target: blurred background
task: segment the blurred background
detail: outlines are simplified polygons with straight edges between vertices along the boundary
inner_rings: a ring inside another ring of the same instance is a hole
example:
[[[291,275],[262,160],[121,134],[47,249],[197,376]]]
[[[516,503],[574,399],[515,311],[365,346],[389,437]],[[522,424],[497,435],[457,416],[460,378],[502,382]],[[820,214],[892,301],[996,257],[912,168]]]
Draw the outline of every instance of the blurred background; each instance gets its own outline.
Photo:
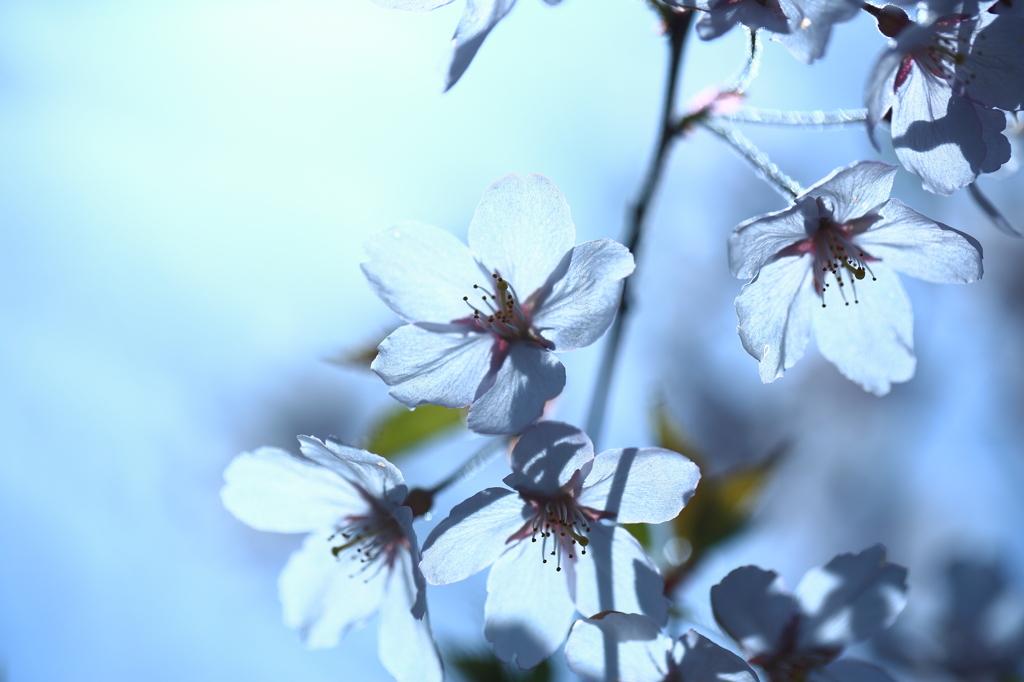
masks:
[[[442,95],[441,67],[463,2],[423,15],[384,11],[365,0],[2,0],[0,18],[0,680],[390,680],[376,659],[376,626],[352,633],[335,650],[308,652],[281,622],[276,576],[302,538],[259,533],[236,521],[219,503],[222,470],[236,453],[266,444],[295,449],[299,432],[361,443],[395,408],[382,382],[358,362],[331,362],[369,350],[399,322],[366,287],[358,267],[366,235],[414,218],[463,236],[485,187],[506,173],[544,172],[562,189],[572,209],[579,240],[622,236],[626,205],[636,191],[654,139],[667,53],[653,13],[638,0],[520,2],[492,33],[460,83]],[[1003,562],[1009,596],[1024,594],[1024,423],[1024,244],[994,230],[964,191],[948,199],[923,193],[917,179],[901,171],[894,194],[923,213],[974,235],[985,245],[985,279],[969,286],[936,286],[903,278],[916,314],[917,377],[878,399],[842,378],[813,348],[782,380],[764,386],[736,335],[732,302],[742,283],[728,275],[725,238],[737,223],[785,203],[720,142],[699,130],[677,144],[648,226],[636,286],[638,301],[618,365],[603,447],[661,443],[656,416],[671,423],[679,443],[705,464],[706,476],[763,464],[754,493],[744,497],[740,532],[718,536],[678,590],[680,614],[713,630],[706,590],[735,566],[753,562],[779,571],[789,584],[834,555],[885,542],[891,560],[910,567],[911,605],[900,621],[925,623],[945,597],[946,565],[953,558]],[[866,15],[836,28],[825,61],[806,68],[778,44],[768,43],[750,105],[803,110],[859,107],[866,75],[885,42]],[[745,129],[773,160],[805,186],[858,159],[895,160],[889,148],[874,152],[861,127],[836,130]],[[434,629],[444,653],[482,647],[483,574],[463,583],[429,591]],[[688,45],[682,98],[729,79],[743,63],[745,36],[737,30],[717,42]],[[412,484],[428,485],[442,479],[480,444],[457,428],[397,461]],[[562,357],[569,380],[552,416],[582,426],[601,344]],[[432,519],[416,529],[422,539],[452,505],[505,475],[501,458],[440,497]],[[1024,228],[1024,176],[978,183],[1011,220]],[[694,549],[675,543],[654,558],[671,567]]]

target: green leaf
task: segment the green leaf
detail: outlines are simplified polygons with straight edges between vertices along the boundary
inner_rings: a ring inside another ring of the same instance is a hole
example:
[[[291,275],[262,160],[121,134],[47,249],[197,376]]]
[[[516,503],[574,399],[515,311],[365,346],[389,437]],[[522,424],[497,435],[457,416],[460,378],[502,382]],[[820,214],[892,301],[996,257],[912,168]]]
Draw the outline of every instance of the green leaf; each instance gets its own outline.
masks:
[[[464,410],[431,405],[422,405],[412,410],[399,406],[392,410],[371,429],[366,449],[388,459],[392,459],[441,435],[462,424],[464,417]]]
[[[767,457],[754,463],[738,466],[716,475],[706,473],[710,468],[703,465],[709,458],[691,443],[679,424],[674,421],[661,404],[655,408],[655,428],[660,446],[685,454],[702,469],[702,476],[695,494],[673,523],[674,533],[690,542],[691,555],[685,564],[689,569],[698,562],[708,550],[730,538],[744,528],[749,521],[760,494],[781,458],[784,448],[780,448]]]
[[[528,671],[522,671],[515,667],[501,662],[488,651],[482,651],[477,653],[461,653],[449,657],[448,661],[461,678],[469,682],[550,682],[552,678],[551,667],[546,659],[536,667]]]

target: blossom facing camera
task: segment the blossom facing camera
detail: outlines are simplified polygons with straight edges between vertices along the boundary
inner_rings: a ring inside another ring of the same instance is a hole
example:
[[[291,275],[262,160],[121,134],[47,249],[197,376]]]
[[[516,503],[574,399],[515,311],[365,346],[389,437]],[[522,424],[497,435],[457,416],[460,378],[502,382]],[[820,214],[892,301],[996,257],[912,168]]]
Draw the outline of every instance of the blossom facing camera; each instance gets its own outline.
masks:
[[[624,246],[607,238],[574,246],[575,230],[565,198],[549,179],[537,173],[524,178],[513,174],[498,180],[485,192],[468,230],[469,249],[448,232],[422,224],[405,224],[370,237],[363,246],[371,259],[361,267],[373,291],[407,323],[382,342],[371,368],[391,387],[390,395],[411,408],[424,403],[469,408],[468,425],[475,432],[490,434],[517,434],[541,417],[545,402],[560,394],[565,382],[564,368],[552,353],[572,350],[592,344],[606,331],[617,310],[624,280],[634,269],[633,257]]]
[[[285,625],[298,631],[308,648],[333,648],[344,634],[380,611],[379,656],[384,667],[400,682],[438,682],[443,679],[442,666],[426,613],[425,584],[418,567],[419,556],[410,507],[404,505],[408,490],[401,473],[391,463],[369,452],[300,435],[301,456],[269,447],[238,455],[227,467],[221,497],[226,508],[241,521],[258,530],[287,533],[310,533],[302,547],[291,556],[278,581]]]
[[[575,621],[567,641],[565,652],[568,667],[578,675],[594,682],[617,682],[622,679],[631,682],[758,682],[756,675],[744,660],[691,629],[676,640],[663,633],[658,624],[645,616],[615,612],[603,612],[591,618]],[[610,657],[605,649],[611,645],[615,645],[615,655]]]
[[[577,428],[557,422],[543,422],[524,432],[511,453],[512,472],[503,480],[509,488],[488,488],[454,507],[447,518],[439,524],[425,541],[421,568],[427,581],[438,585],[460,581],[493,564],[488,577],[484,633],[498,658],[528,670],[552,654],[564,639],[576,610],[587,616],[612,609],[644,614],[663,625],[669,606],[658,571],[633,536],[616,523],[662,523],[675,517],[693,494],[700,476],[695,464],[678,453],[659,448],[632,448],[608,451],[595,456],[591,440]]]
[[[850,658],[836,660],[844,648],[868,638],[891,625],[906,604],[906,568],[887,563],[884,546],[876,545],[857,554],[840,554],[824,566],[808,571],[793,594],[786,592],[778,575],[755,566],[737,568],[711,589],[711,603],[715,618],[724,631],[740,644],[750,663],[762,667],[772,682],[784,682],[797,679],[813,682],[893,682],[891,677],[879,667]]]
[[[745,350],[759,362],[761,381],[772,382],[801,358],[813,328],[820,351],[843,375],[876,395],[886,395],[892,383],[910,380],[915,370],[912,333],[913,317],[909,301],[894,270],[934,283],[966,283],[982,277],[982,247],[974,238],[913,211],[897,199],[888,199],[897,168],[880,162],[861,162],[839,169],[797,197],[789,208],[753,219],[738,226],[729,239],[730,268],[736,278],[751,278],[735,301],[739,335]]]
[[[976,14],[946,14],[925,25],[912,22],[903,10],[892,5],[878,10],[879,28],[896,42],[880,56],[868,81],[865,97],[868,114],[868,129],[874,142],[874,130],[891,109],[893,146],[902,165],[922,179],[923,186],[931,192],[947,195],[972,183],[981,174],[994,172],[1011,159],[1011,146],[1003,132],[1006,127],[1005,111],[1016,111],[1024,104],[1024,11],[998,12],[987,11]]]

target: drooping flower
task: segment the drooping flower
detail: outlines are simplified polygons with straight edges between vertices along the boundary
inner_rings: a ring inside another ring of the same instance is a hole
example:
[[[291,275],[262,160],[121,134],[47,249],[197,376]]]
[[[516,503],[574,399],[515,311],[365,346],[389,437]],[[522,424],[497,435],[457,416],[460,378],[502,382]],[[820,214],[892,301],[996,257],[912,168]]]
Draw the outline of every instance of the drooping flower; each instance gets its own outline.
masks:
[[[565,380],[564,366],[551,354],[589,346],[605,332],[616,312],[624,278],[634,270],[633,257],[625,247],[607,238],[574,246],[575,229],[564,197],[549,179],[536,173],[525,178],[512,174],[495,182],[484,194],[469,229],[469,249],[446,231],[422,224],[402,225],[371,237],[363,245],[371,259],[361,266],[372,288],[388,306],[408,323],[382,342],[371,368],[391,387],[390,395],[411,408],[427,402],[450,407],[470,406],[468,424],[476,432],[492,434],[517,434],[541,416],[545,402],[561,393]]]
[[[615,612],[603,612],[589,619],[579,620],[574,623],[566,644],[565,654],[569,668],[578,675],[595,682],[617,682],[622,679],[631,682],[758,682],[756,675],[744,660],[691,629],[676,641],[664,634],[658,624],[643,615]],[[616,651],[610,657],[606,649],[612,643]]]
[[[982,248],[974,238],[921,215],[889,195],[896,168],[880,162],[861,162],[839,169],[797,197],[789,208],[747,221],[736,228],[729,240],[730,266],[734,277],[751,278],[735,301],[742,345],[759,363],[761,380],[768,384],[801,358],[813,327],[820,352],[847,377],[878,396],[889,392],[891,383],[909,380],[915,371],[912,334],[913,318],[910,303],[893,269],[933,283],[973,282],[982,276]]]
[[[858,5],[850,0],[673,0],[673,4],[683,7],[692,7],[702,13],[695,29],[702,40],[710,40],[721,36],[738,24],[742,24],[754,30],[763,29],[775,34],[775,39],[779,41],[800,61],[809,64],[823,56],[833,25],[850,20],[858,11]]]
[[[902,9],[892,6],[874,10],[882,33],[895,39],[895,45],[881,54],[868,81],[865,97],[868,114],[868,130],[871,135],[890,109],[892,137],[897,156],[905,167],[922,178],[925,189],[947,195],[973,182],[979,174],[994,172],[1010,159],[1010,144],[1002,132],[1006,126],[1005,112],[1020,109],[1024,101],[1024,13],[1018,11],[946,14],[923,26],[910,20]]]
[[[610,609],[641,613],[663,625],[669,609],[659,574],[637,541],[617,523],[660,523],[674,518],[694,492],[699,476],[696,466],[681,454],[659,448],[633,448],[607,451],[595,457],[591,440],[575,427],[555,422],[542,422],[524,433],[511,453],[512,473],[503,480],[510,488],[489,488],[458,504],[425,541],[421,568],[427,581],[437,585],[458,582],[493,564],[488,578],[484,633],[498,658],[527,670],[553,653],[564,638],[576,611],[588,616]]]
[[[885,549],[878,544],[857,554],[840,554],[824,566],[809,571],[797,586],[795,595],[786,592],[777,573],[746,565],[733,571],[711,589],[711,604],[717,623],[742,647],[750,662],[763,668],[772,682],[803,680],[810,682],[892,682],[892,678],[879,667],[851,658],[836,660],[845,647],[864,640],[892,624],[906,604],[906,568],[886,562]]]
[[[302,547],[292,555],[278,580],[285,624],[299,631],[304,643],[311,648],[334,647],[342,636],[380,611],[379,656],[384,667],[401,682],[442,681],[442,664],[433,639],[426,610],[425,584],[418,567],[419,556],[411,508],[404,505],[408,490],[401,473],[391,463],[369,452],[300,435],[301,456],[270,446],[238,455],[224,471],[226,484],[220,493],[225,507],[241,521],[258,530],[287,533],[310,533]]]
[[[514,6],[516,0],[468,0],[452,40],[452,45],[445,76],[445,90],[450,89],[459,79],[468,67],[476,53],[489,33],[497,24]],[[451,3],[454,0],[372,0],[378,5],[385,8],[416,12],[426,12]],[[549,4],[557,4],[561,0],[544,0]]]

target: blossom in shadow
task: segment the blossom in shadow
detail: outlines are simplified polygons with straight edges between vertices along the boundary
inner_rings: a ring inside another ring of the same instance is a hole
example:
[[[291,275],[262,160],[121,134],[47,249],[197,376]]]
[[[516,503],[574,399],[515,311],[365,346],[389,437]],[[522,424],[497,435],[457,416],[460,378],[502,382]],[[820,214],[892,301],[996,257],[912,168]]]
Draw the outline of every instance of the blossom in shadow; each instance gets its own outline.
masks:
[[[813,327],[819,350],[847,377],[878,396],[889,392],[891,383],[909,380],[916,370],[912,335],[913,317],[909,301],[894,270],[934,283],[974,282],[982,277],[982,248],[974,238],[921,215],[889,195],[897,168],[878,162],[861,162],[834,172],[796,198],[790,207],[740,224],[729,238],[730,266],[734,277],[752,278],[736,299],[739,334],[745,350],[758,360],[761,379],[767,383],[776,380],[802,356]]]
[[[884,51],[877,61],[866,86],[865,100],[868,111],[868,129],[874,141],[874,131],[890,110],[893,144],[898,157],[905,168],[921,177],[925,189],[947,195],[972,183],[979,174],[995,172],[1012,157],[1010,144],[1003,132],[1006,127],[1005,111],[1016,111],[1024,104],[1024,14],[1018,11],[945,14],[924,25],[911,21],[902,9],[888,5],[877,12],[880,31],[896,40],[894,46]]]
[[[691,629],[675,640],[663,633],[659,625],[646,616],[616,612],[603,612],[591,618],[575,622],[567,640],[565,652],[568,667],[579,676],[595,682],[616,682],[623,679],[632,682],[758,682],[756,675],[743,659]]]
[[[837,659],[845,647],[861,641],[890,626],[906,604],[906,568],[887,563],[884,547],[877,545],[856,554],[839,554],[826,565],[809,571],[791,595],[785,590],[778,575],[755,566],[746,566],[734,570],[711,589],[711,603],[715,618],[724,631],[740,644],[750,663],[761,667],[772,682],[892,682],[892,678],[879,667],[850,658]]]
[[[738,24],[742,24],[753,30],[764,29],[774,34],[774,39],[779,41],[800,61],[809,64],[823,56],[834,24],[848,21],[856,15],[859,6],[850,0],[674,0],[673,4],[698,10],[701,14],[696,27],[699,37],[704,40],[712,40],[721,36]]]
[[[512,174],[496,181],[486,192],[469,227],[469,248],[441,229],[417,223],[399,226],[368,238],[364,246],[371,260],[361,266],[371,287],[385,303],[409,324],[399,328],[380,344],[372,368],[391,388],[390,395],[411,408],[426,402],[451,407],[469,406],[468,426],[476,432],[492,434],[516,434],[540,418],[546,401],[559,395],[565,383],[565,370],[553,354],[590,345],[606,331],[617,310],[624,278],[634,271],[633,257],[625,247],[609,238],[575,245],[575,230],[565,198],[549,179],[536,173],[525,178]]]
[[[670,605],[663,595],[663,583],[656,569],[632,535],[616,523],[660,523],[674,518],[693,494],[700,476],[696,466],[681,454],[660,448],[613,449],[595,456],[591,441],[582,431],[563,423],[543,422],[524,433],[510,455],[512,472],[503,480],[510,488],[489,488],[458,504],[425,541],[421,568],[428,583],[447,584],[460,581],[493,564],[488,577],[484,635],[500,659],[528,670],[550,655],[563,640],[576,610],[587,616],[611,609],[644,614],[663,625]]]
[[[301,455],[267,447],[238,455],[227,467],[221,496],[225,507],[241,521],[258,530],[287,533],[310,533],[302,547],[292,555],[279,578],[279,591],[286,626],[299,630],[303,642],[310,648],[331,648],[348,631],[380,612],[379,657],[385,668],[401,682],[442,681],[442,666],[426,612],[425,584],[418,567],[419,556],[411,508],[404,504],[408,491],[400,470],[379,456],[337,443],[300,435]]]

